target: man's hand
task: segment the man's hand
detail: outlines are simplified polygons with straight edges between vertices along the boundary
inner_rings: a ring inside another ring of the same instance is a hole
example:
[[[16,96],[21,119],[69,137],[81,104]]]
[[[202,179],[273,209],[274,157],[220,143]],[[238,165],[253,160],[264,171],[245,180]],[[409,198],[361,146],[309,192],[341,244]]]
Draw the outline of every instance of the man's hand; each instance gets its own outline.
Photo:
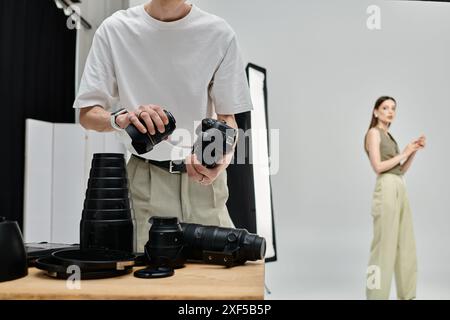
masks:
[[[224,156],[214,168],[210,169],[203,166],[194,154],[189,155],[185,160],[186,169],[189,177],[200,183],[204,185],[208,185],[212,184],[215,179],[228,167],[235,152],[231,151]]]
[[[116,118],[116,122],[120,127],[124,129],[131,123],[142,133],[146,133],[147,131],[153,136],[156,132],[156,128],[162,134],[165,130],[165,126],[170,122],[162,107],[155,105],[146,105],[144,106],[140,106],[137,111],[121,115]],[[141,122],[139,118],[143,119],[145,123],[145,127]]]
[[[209,169],[202,165],[201,163],[194,154],[190,155],[185,159],[185,163],[187,171],[189,177],[200,183],[204,185],[208,185],[212,184],[215,179],[228,167],[232,160],[234,153],[234,149],[237,143],[237,137],[235,143],[235,144],[231,151],[224,155],[214,168]],[[238,127],[234,115],[218,115],[218,120],[222,120],[226,122],[229,126],[237,129]]]

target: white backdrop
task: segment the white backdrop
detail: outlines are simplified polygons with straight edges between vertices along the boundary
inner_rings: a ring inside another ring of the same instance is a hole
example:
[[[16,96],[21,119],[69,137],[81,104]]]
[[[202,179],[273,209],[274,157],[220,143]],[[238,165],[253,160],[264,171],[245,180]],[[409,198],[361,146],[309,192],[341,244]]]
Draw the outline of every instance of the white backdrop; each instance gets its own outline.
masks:
[[[267,264],[266,283],[273,293],[266,298],[309,299],[364,299],[366,267],[372,233],[372,221],[370,216],[371,196],[376,178],[363,151],[363,137],[369,124],[373,103],[379,95],[390,94],[398,99],[398,117],[391,130],[402,148],[413,138],[424,132],[428,138],[428,147],[417,158],[406,178],[414,219],[419,261],[418,299],[450,298],[450,256],[449,243],[450,205],[446,200],[450,193],[449,174],[447,169],[450,108],[450,4],[413,1],[317,0],[312,1],[226,0],[195,0],[196,5],[227,20],[237,33],[245,60],[262,66],[268,69],[269,119],[272,128],[280,128],[280,172],[272,178],[279,262]],[[381,11],[381,30],[369,30],[366,25],[368,6],[377,4]]]
[[[70,244],[79,243],[79,228],[93,153],[115,152],[124,153],[124,148],[112,133],[100,133],[84,130],[79,124],[58,124],[35,120],[27,118],[26,125],[26,147],[24,195],[24,242],[48,242]]]
[[[227,20],[237,33],[245,61],[260,65],[268,70],[270,127],[280,129],[280,172],[272,178],[279,262],[267,264],[266,282],[272,293],[266,297],[270,299],[364,299],[365,273],[372,233],[370,204],[375,178],[363,150],[363,137],[369,124],[372,106],[378,96],[388,94],[398,98],[398,117],[391,131],[402,147],[411,139],[425,132],[428,138],[428,148],[416,160],[406,178],[415,225],[419,264],[418,299],[450,298],[450,251],[447,246],[449,242],[450,206],[446,199],[450,193],[449,174],[447,170],[450,107],[450,4],[412,1],[344,0],[286,0],[280,1],[258,0],[194,0],[196,5]],[[375,4],[381,9],[381,30],[369,30],[366,25],[368,17],[367,8]],[[130,5],[141,4],[143,0],[131,0]]]

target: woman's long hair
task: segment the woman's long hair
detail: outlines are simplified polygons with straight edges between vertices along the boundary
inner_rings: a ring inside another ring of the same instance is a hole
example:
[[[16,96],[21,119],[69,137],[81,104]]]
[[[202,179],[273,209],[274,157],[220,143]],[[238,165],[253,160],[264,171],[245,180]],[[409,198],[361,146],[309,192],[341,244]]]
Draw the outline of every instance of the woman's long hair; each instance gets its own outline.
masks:
[[[378,109],[383,102],[387,100],[392,100],[396,105],[396,101],[393,97],[387,96],[380,96],[376,101],[374,107],[372,111],[372,116],[370,124],[368,129],[365,135],[364,140],[364,149],[368,155],[368,151],[366,147],[366,142],[367,134],[369,130],[377,125],[378,121],[374,114],[374,111]]]

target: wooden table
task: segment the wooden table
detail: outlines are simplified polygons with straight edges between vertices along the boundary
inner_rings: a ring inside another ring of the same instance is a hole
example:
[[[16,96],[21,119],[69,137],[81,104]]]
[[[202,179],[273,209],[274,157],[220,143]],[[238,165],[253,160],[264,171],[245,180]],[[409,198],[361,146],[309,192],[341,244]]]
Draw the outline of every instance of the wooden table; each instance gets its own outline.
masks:
[[[42,271],[35,268],[29,268],[29,276],[17,280],[0,283],[0,300],[11,299],[40,299],[44,300],[63,299],[155,299],[168,300],[212,299],[229,300],[237,299],[260,300],[264,299],[264,264],[262,260],[257,262],[248,262],[244,265],[227,269],[222,266],[199,264],[187,264],[184,268],[175,270],[175,276],[158,279],[139,279],[134,277],[132,273],[114,278],[91,280],[81,280],[81,289],[67,289],[66,280],[54,279],[49,277]]]

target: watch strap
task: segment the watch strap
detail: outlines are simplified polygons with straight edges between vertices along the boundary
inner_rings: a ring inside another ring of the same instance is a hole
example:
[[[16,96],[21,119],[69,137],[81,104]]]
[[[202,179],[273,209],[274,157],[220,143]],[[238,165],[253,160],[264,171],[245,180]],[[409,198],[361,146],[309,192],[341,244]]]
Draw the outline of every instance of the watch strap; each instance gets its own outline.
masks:
[[[111,113],[110,119],[110,123],[112,128],[118,131],[122,131],[123,129],[119,126],[117,125],[116,120],[117,116],[118,116],[122,114],[128,113],[128,111],[124,108],[123,108]]]

